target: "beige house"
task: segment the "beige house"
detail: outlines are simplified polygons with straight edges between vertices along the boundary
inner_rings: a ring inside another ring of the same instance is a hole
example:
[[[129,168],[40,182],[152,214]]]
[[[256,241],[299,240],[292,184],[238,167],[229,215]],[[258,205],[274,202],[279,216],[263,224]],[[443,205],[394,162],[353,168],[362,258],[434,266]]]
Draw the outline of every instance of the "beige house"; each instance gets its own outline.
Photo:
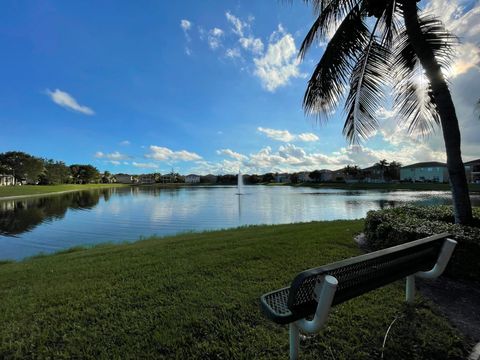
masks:
[[[185,177],[185,183],[200,183],[200,175],[190,174]]]
[[[114,175],[115,178],[117,183],[126,184],[132,184],[134,181],[134,179],[132,175],[124,174],[118,174]]]
[[[143,174],[138,177],[138,183],[141,184],[154,184],[155,182],[155,175],[153,174]]]
[[[15,177],[12,175],[10,175],[0,174],[0,186],[8,186],[15,185]]]

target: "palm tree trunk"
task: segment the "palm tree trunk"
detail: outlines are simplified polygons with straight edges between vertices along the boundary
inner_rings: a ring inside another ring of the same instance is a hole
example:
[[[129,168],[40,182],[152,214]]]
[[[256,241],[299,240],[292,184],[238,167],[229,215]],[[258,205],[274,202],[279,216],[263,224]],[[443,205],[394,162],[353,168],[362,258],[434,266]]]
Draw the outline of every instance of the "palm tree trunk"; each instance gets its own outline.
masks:
[[[403,2],[403,8],[405,24],[408,37],[431,85],[433,96],[440,118],[447,158],[447,167],[452,191],[452,195],[455,215],[455,222],[461,224],[468,224],[472,219],[472,212],[465,170],[461,155],[461,141],[459,125],[454,106],[448,86],[442,73],[441,68],[432,51],[425,39],[421,30],[418,18],[416,0],[407,0]]]

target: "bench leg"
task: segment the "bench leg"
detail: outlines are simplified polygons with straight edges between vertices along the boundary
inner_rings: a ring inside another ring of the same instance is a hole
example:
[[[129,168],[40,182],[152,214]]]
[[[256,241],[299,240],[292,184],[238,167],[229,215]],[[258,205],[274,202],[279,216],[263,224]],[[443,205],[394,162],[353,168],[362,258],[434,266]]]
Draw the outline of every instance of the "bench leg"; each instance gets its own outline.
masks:
[[[414,303],[415,293],[415,275],[411,275],[406,277],[406,302],[410,304],[412,304]]]
[[[290,323],[289,328],[290,348],[290,360],[297,360],[298,358],[299,346],[300,339],[299,335],[299,329],[295,323]]]

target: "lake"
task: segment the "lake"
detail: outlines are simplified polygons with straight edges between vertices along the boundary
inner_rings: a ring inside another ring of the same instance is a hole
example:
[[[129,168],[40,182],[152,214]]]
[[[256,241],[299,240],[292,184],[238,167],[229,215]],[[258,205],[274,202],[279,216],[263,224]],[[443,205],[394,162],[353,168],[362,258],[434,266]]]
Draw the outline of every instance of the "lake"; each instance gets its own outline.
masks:
[[[275,186],[259,186],[244,186],[244,195],[236,195],[238,189],[233,186],[201,186],[163,189],[155,187],[139,187],[117,188],[77,192],[35,198],[0,201],[0,260],[9,259],[17,260],[41,253],[50,253],[75,246],[112,242],[133,241],[153,235],[165,236],[181,232],[219,229],[255,224],[273,224],[340,219],[355,219],[365,217],[367,211],[397,206],[408,203],[431,205],[451,203],[450,193],[443,191],[404,191],[317,189],[305,187]],[[472,200],[475,205],[480,205],[480,195],[472,194]]]

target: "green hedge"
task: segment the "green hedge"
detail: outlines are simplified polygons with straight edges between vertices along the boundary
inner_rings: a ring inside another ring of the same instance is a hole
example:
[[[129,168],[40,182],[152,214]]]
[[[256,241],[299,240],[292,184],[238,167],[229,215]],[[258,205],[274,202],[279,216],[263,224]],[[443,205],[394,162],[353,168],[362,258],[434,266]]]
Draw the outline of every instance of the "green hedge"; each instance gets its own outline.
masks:
[[[376,250],[415,240],[424,237],[444,232],[450,232],[458,244],[445,274],[454,277],[479,281],[480,277],[480,225],[480,208],[474,208],[474,226],[465,226],[454,224],[453,210],[451,206],[414,206],[410,205],[391,209],[368,212],[365,224],[365,233],[367,245],[371,250]]]

